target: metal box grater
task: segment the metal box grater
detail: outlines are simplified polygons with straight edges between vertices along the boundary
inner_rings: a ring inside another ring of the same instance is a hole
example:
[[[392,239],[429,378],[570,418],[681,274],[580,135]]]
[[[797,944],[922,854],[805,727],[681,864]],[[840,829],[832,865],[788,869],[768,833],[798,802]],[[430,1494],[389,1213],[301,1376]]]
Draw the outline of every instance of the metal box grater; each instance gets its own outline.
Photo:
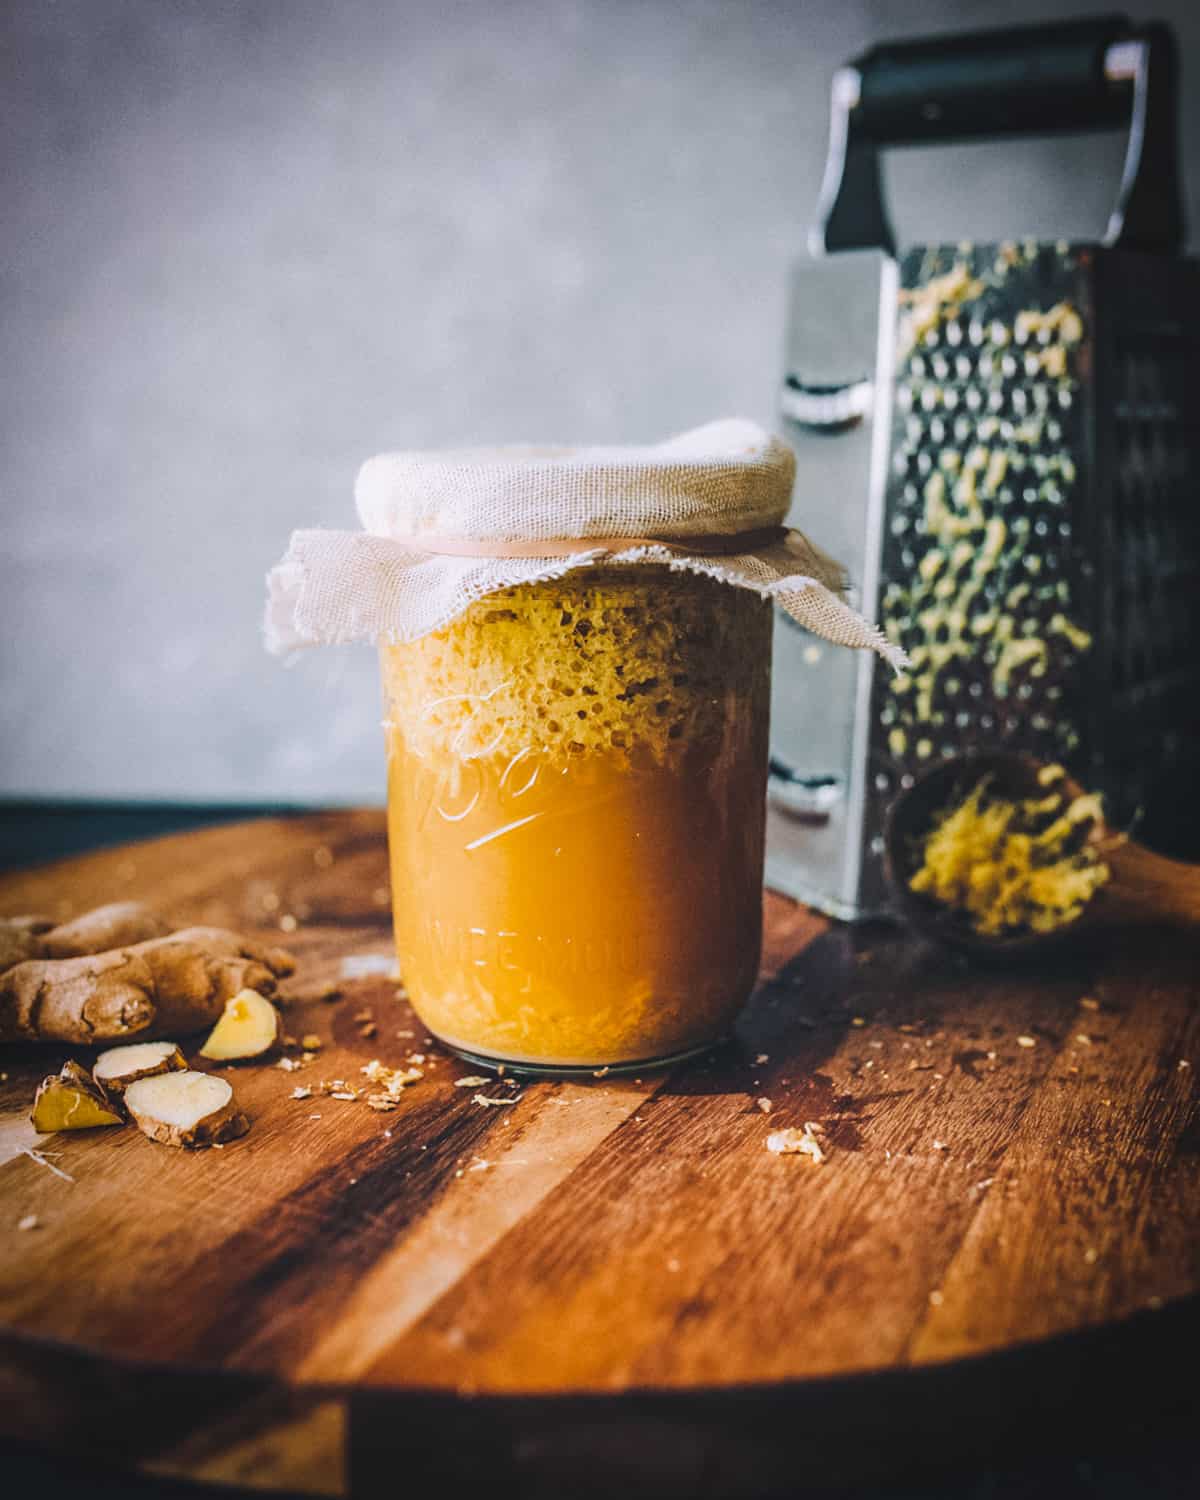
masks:
[[[1200,265],[1175,253],[1183,235],[1174,150],[1174,53],[1167,33],[1106,20],[876,49],[836,76],[831,151],[815,258],[796,269],[781,412],[799,463],[793,522],[811,527],[849,567],[859,605],[911,653],[913,670],[893,679],[866,655],[833,652],[787,620],[777,626],[768,881],[843,918],[883,909],[882,830],[890,799],[932,763],[971,748],[1006,746],[1067,763],[1081,780],[1104,791],[1109,817],[1169,852],[1200,857]],[[880,195],[876,147],[884,141],[1112,124],[1122,112],[1132,125],[1121,196],[1103,244],[1030,242],[916,247],[896,259]]]

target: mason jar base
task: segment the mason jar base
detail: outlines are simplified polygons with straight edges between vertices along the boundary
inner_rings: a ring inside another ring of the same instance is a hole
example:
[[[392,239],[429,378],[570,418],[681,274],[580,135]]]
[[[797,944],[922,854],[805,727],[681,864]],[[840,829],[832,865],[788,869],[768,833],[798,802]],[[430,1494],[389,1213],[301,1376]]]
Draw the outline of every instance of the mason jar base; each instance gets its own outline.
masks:
[[[475,1067],[507,1076],[560,1079],[577,1079],[629,1075],[651,1070],[662,1070],[710,1051],[726,1039],[729,1031],[723,1032],[701,1043],[666,1054],[648,1058],[606,1063],[592,1063],[560,1064],[487,1054],[457,1044],[432,1032],[438,1042],[459,1058]]]

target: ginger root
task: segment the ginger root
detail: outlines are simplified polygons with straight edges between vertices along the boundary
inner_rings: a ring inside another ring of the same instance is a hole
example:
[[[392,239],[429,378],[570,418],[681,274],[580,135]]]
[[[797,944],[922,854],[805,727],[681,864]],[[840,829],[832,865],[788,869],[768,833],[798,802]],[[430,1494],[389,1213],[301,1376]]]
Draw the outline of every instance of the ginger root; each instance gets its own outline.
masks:
[[[93,1078],[101,1087],[118,1096],[122,1095],[129,1085],[141,1078],[187,1069],[187,1063],[181,1050],[173,1041],[165,1040],[130,1044],[106,1050],[99,1055],[93,1067]]]
[[[294,972],[294,959],[282,950],[256,945],[237,933],[218,928],[194,927],[132,946],[76,958],[22,961],[0,977],[0,1041],[47,1041],[92,1044],[135,1036],[141,1041],[194,1032],[218,1020],[227,1000],[245,988],[272,994],[278,979]]]
[[[261,1057],[277,1043],[281,1030],[279,1015],[272,1002],[253,989],[244,989],[227,1002],[222,1015],[200,1049],[200,1056],[214,1061],[235,1061]]]
[[[76,957],[135,944],[169,934],[173,926],[140,902],[127,901],[107,904],[87,912],[69,922],[56,926],[51,919],[37,916],[22,916],[0,919],[0,974],[26,960]]]
[[[44,917],[28,915],[0,919],[0,973],[25,960],[41,956],[41,935],[53,928],[53,920]]]
[[[39,956],[48,959],[60,959],[100,953],[113,948],[126,947],[168,935],[173,925],[139,902],[127,901],[100,906],[50,930],[41,937]]]
[[[124,1103],[140,1129],[153,1140],[172,1146],[198,1148],[221,1143],[244,1134],[249,1128],[249,1122],[237,1108],[230,1084],[225,1079],[195,1071],[187,1070],[141,1078],[127,1086]]]
[[[77,1062],[67,1061],[59,1074],[47,1076],[38,1087],[31,1114],[33,1128],[43,1135],[60,1131],[124,1124],[119,1108],[110,1102],[102,1089]]]

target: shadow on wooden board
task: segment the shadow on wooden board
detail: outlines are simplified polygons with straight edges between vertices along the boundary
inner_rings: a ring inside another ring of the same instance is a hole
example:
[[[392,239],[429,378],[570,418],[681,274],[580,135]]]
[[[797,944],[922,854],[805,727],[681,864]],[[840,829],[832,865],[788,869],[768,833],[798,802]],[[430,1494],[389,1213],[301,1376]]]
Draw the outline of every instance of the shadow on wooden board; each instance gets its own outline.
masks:
[[[1200,1466],[1198,1445],[1180,1440],[1200,1421],[1193,1357],[1200,1330],[1200,1300],[1191,1299],[1161,1313],[1142,1313],[1121,1324],[983,1358],[903,1371],[768,1388],[672,1394],[628,1392],[614,1397],[499,1398],[451,1403],[433,1396],[398,1401],[388,1392],[360,1392],[352,1403],[349,1456],[353,1493],[382,1494],[399,1467],[418,1489],[436,1485],[447,1493],[513,1494],[529,1500],[619,1496],[663,1500],[756,1500],[838,1493],[902,1494],[914,1483],[922,1496],[974,1493],[973,1483],[986,1469],[994,1482],[1016,1469],[1020,1490],[988,1489],[988,1494],[1035,1493],[1027,1487],[1043,1470],[1053,1494],[1065,1494],[1085,1455],[1102,1481],[1078,1493],[1168,1495],[1194,1494]],[[1103,1472],[1130,1478],[1129,1491],[1109,1490]],[[1150,1488],[1160,1458],[1162,1487]]]
[[[96,1500],[121,1494],[120,1474],[149,1469],[156,1480],[129,1479],[128,1494],[163,1499],[193,1492],[187,1479],[235,1479],[261,1491],[373,1497],[412,1494],[518,1496],[523,1500],[620,1496],[661,1500],[771,1500],[782,1497],[858,1494],[906,1500],[960,1500],[1018,1494],[1025,1500],[1090,1496],[1166,1500],[1196,1493],[1200,1456],[1193,1438],[1200,1415],[1193,1365],[1200,1329],[1200,1299],[1121,1323],[984,1358],[898,1372],[773,1387],[611,1396],[475,1398],[382,1389],[351,1391],[345,1454],[298,1454],[256,1474],[213,1462],[213,1442],[245,1447],[257,1426],[282,1431],[300,1409],[340,1397],[336,1391],[293,1390],[253,1377],[102,1362],[66,1348],[7,1337],[0,1342],[0,1406],[15,1465],[5,1473],[54,1476],[56,1494],[77,1464],[87,1464]]]

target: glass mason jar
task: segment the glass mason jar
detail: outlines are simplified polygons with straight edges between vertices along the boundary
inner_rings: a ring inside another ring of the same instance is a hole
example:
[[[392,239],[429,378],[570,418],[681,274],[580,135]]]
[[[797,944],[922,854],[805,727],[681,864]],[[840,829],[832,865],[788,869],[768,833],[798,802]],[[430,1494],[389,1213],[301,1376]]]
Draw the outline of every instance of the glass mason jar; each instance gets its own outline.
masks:
[[[388,821],[396,943],[403,978],[416,1013],[437,1038],[475,1062],[548,1070],[648,1065],[701,1049],[725,1033],[752,989],[759,963],[772,609],[754,592],[657,566],[588,567],[555,581],[521,585],[478,601],[448,627],[408,644],[381,647],[389,776]]]

